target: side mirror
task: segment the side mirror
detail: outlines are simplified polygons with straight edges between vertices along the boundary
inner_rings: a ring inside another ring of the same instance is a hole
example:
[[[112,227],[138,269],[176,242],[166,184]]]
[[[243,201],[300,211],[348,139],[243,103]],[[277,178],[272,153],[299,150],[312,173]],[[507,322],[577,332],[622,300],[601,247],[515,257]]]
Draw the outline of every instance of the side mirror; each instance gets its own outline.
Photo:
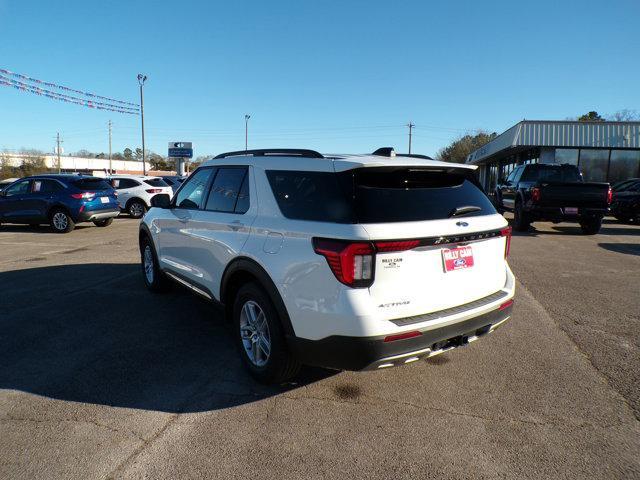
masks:
[[[4,190],[0,190],[0,197],[6,197],[6,191]]]
[[[165,209],[170,207],[170,196],[167,194],[158,194],[152,197],[150,202],[152,207]]]

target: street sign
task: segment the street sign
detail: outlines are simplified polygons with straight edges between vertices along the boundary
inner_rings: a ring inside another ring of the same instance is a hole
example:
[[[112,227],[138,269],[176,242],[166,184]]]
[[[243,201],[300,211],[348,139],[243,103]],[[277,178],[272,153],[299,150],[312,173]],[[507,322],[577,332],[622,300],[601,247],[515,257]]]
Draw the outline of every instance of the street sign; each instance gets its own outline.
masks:
[[[168,149],[168,156],[175,158],[193,158],[193,153],[192,142],[169,142]]]

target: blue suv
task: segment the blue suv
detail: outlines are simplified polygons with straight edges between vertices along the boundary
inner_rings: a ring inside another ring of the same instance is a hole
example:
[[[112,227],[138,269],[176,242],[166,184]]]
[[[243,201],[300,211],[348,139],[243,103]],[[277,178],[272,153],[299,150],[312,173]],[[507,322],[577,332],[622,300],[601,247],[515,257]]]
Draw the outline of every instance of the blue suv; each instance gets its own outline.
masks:
[[[96,226],[105,227],[111,224],[113,220],[120,212],[116,193],[111,184],[102,178],[67,174],[48,174],[28,177],[18,180],[0,191],[0,224],[7,223],[37,225],[44,223],[50,224],[54,232],[65,233],[73,230],[77,222],[93,222]]]

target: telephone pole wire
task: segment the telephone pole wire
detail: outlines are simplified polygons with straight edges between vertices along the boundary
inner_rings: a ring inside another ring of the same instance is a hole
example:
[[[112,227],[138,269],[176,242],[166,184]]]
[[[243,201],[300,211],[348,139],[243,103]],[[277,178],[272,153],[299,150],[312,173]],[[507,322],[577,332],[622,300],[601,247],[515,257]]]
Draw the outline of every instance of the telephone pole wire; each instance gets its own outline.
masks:
[[[411,154],[412,138],[412,130],[415,126],[416,125],[411,122],[407,125],[409,129],[409,142],[408,153]]]
[[[113,170],[112,169],[112,123],[110,119],[108,122],[109,143],[109,174],[112,174]]]
[[[57,158],[58,174],[62,173],[61,172],[61,157],[60,159],[61,149],[60,144],[62,143],[59,132],[58,131],[56,138],[56,148]]]

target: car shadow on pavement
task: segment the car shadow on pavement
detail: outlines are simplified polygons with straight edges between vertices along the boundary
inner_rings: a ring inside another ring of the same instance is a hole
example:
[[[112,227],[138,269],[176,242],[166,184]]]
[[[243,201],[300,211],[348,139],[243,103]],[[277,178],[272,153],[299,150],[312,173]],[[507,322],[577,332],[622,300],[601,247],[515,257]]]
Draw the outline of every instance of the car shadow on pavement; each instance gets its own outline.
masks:
[[[605,249],[613,252],[626,254],[640,256],[640,244],[624,243],[598,243],[598,247],[599,246]]]
[[[223,320],[221,310],[210,303],[178,287],[163,295],[152,294],[144,288],[139,266],[135,264],[83,264],[33,268],[0,273],[0,289],[3,299],[0,315],[0,388],[17,390],[60,400],[175,413],[205,411],[230,407],[263,399],[331,376],[335,373],[321,369],[305,369],[295,383],[278,386],[264,386],[257,383],[246,373],[232,339],[230,326]]]

